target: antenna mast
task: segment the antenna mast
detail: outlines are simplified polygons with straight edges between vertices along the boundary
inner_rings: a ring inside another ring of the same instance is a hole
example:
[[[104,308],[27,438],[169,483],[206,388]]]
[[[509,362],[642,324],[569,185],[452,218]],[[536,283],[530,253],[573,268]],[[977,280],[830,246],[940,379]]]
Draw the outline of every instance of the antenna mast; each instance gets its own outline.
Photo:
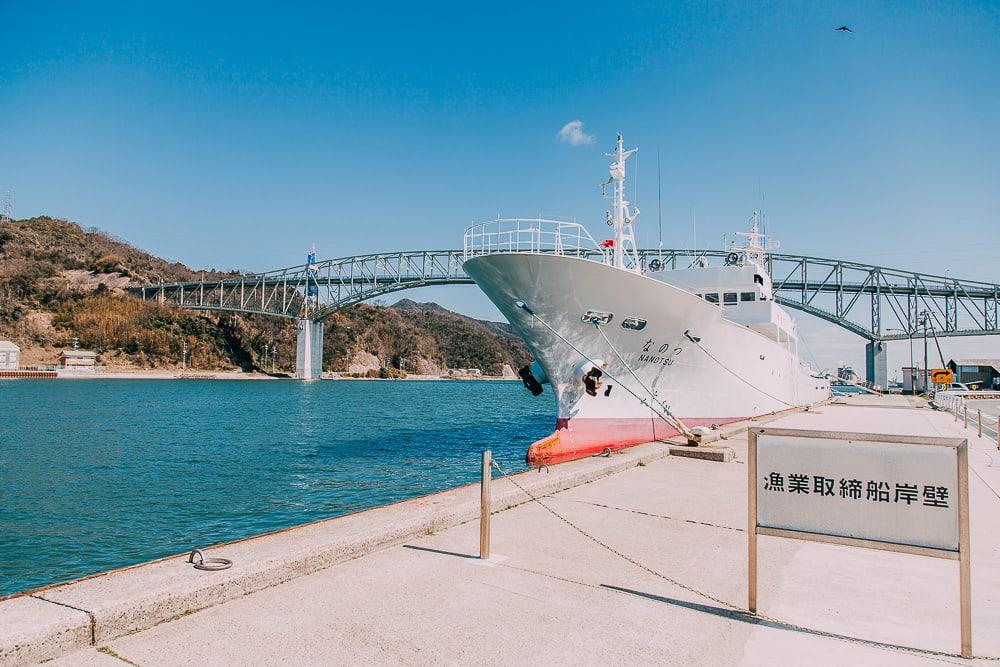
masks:
[[[694,251],[697,251],[698,247],[697,238],[697,211],[695,206],[693,209],[693,237]]]
[[[659,257],[662,263],[663,249],[662,224],[662,181],[660,163],[660,156],[658,148],[657,150],[657,159],[658,199],[657,203],[658,209],[658,239]]]
[[[615,233],[613,252],[613,266],[638,272],[642,269],[639,264],[634,234],[634,221],[640,212],[637,208],[629,209],[629,203],[625,198],[625,163],[628,158],[637,152],[637,148],[627,150],[623,148],[622,134],[618,134],[615,152],[606,156],[614,158],[609,168],[610,178],[614,184],[613,214],[609,216],[609,221],[613,226]]]

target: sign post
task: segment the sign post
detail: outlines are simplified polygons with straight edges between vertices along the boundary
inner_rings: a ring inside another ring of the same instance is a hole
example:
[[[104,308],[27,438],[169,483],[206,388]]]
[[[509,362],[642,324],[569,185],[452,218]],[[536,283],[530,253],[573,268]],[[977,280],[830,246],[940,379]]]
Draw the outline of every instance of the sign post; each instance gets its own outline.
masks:
[[[486,560],[490,559],[490,539],[491,497],[492,461],[491,450],[485,450],[482,455],[481,480],[481,502],[480,525],[480,559]]]
[[[967,439],[961,439],[752,427],[749,432],[748,481],[748,604],[750,613],[757,613],[757,540],[759,535],[796,539],[958,560],[962,657],[971,658],[971,572],[969,538]]]

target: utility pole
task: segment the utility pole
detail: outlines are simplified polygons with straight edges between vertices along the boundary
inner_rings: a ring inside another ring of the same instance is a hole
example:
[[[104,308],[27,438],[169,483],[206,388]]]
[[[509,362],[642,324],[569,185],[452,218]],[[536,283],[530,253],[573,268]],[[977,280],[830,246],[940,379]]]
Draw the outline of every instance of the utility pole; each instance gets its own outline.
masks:
[[[915,382],[916,374],[914,367],[913,352],[913,326],[908,333],[909,350],[910,366],[909,370],[911,383],[911,395],[915,394],[914,386]]]
[[[8,191],[3,195],[2,208],[0,211],[0,226],[8,224],[12,221],[13,211],[13,206],[12,193]]]
[[[928,342],[927,337],[928,315],[928,311],[924,310],[921,313],[924,337],[924,382],[923,387],[926,394],[929,390],[929,386],[928,382],[929,378],[928,361]]]

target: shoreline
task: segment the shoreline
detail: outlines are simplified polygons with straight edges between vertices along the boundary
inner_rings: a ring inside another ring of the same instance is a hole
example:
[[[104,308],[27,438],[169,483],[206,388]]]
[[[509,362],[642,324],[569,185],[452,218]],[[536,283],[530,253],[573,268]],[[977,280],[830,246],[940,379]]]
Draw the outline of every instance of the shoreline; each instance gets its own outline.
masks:
[[[0,596],[0,619],[6,616],[10,623],[0,631],[0,664],[45,661],[132,634],[282,583],[419,538],[470,522],[479,517],[479,483],[473,482],[354,512],[202,547],[205,558],[225,555],[235,566],[214,574],[210,581],[187,563],[188,551]],[[545,496],[592,482],[670,456],[670,448],[662,443],[647,443],[613,458],[588,458],[563,464],[545,476],[528,469],[511,476],[520,479],[521,488],[504,479],[495,479],[492,503],[494,514],[525,504],[523,487],[536,496]]]
[[[23,377],[0,378],[0,380],[61,380],[220,380],[297,380],[293,375],[275,375],[258,372],[194,370],[115,370],[113,371],[56,371],[56,376],[43,378]],[[341,373],[327,372],[319,380],[346,381],[501,381],[514,382],[520,380],[515,377],[489,376],[446,376],[427,374],[410,374],[402,378],[378,378],[354,377]]]
[[[896,397],[863,396],[727,425],[717,436],[736,457],[718,464],[674,454],[690,450],[657,441],[632,447],[608,457],[588,458],[492,479],[492,541],[497,551],[484,561],[477,557],[481,492],[478,482],[204,548],[204,556],[230,559],[232,567],[218,572],[198,572],[182,553],[0,598],[0,664],[63,658],[65,664],[88,664],[102,652],[125,656],[139,664],[163,664],[198,656],[205,661],[246,660],[250,654],[341,657],[342,645],[354,654],[407,622],[416,624],[417,639],[404,638],[385,657],[400,657],[416,646],[443,663],[470,657],[467,644],[450,646],[455,623],[423,620],[420,610],[432,605],[447,619],[472,617],[477,628],[491,619],[518,634],[547,623],[555,637],[567,637],[582,620],[564,610],[602,605],[610,613],[581,630],[597,644],[576,648],[581,655],[596,650],[620,656],[621,641],[634,640],[634,627],[655,622],[685,634],[697,629],[722,647],[710,663],[765,662],[775,656],[820,652],[832,633],[846,663],[863,647],[863,662],[876,662],[884,650],[953,655],[957,632],[937,616],[918,614],[948,605],[952,590],[940,590],[938,562],[879,551],[781,540],[768,544],[768,564],[761,587],[769,612],[816,631],[787,633],[788,627],[748,624],[741,612],[721,614],[705,598],[738,608],[746,587],[740,573],[746,546],[747,428],[770,423],[799,428],[849,427],[863,433],[888,428],[895,433],[967,437],[970,450],[992,451],[996,444],[921,403]],[[288,647],[322,630],[326,612],[341,610],[371,623],[361,636],[349,635],[341,643],[310,645],[290,654]],[[923,583],[868,601],[876,609],[861,616],[837,613],[855,609],[858,594],[886,592],[876,583],[898,571],[903,564]],[[977,493],[970,504],[972,525],[987,554],[993,546],[987,528],[998,510],[988,497]],[[918,613],[907,636],[889,635],[869,617],[891,618],[909,604]],[[525,645],[513,662],[547,651],[541,661],[566,656],[566,641]],[[511,649],[508,635],[489,635],[473,661]],[[644,649],[650,658],[677,650],[675,635],[668,634]],[[815,595],[817,568],[837,571],[826,596]],[[975,632],[979,656],[996,655],[981,621]],[[987,567],[972,572],[981,592],[994,581]],[[492,603],[482,592],[508,590]],[[844,648],[843,637],[857,638],[862,643]],[[589,541],[566,529],[558,518],[583,533]],[[387,616],[383,599],[400,606]],[[544,497],[545,513],[533,501]],[[262,623],[275,631],[259,634]]]

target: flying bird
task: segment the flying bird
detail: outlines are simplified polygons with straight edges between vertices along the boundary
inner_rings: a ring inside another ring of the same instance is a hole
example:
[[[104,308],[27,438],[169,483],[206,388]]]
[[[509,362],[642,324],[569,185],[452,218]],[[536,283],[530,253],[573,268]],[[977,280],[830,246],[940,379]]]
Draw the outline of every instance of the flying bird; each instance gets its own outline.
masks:
[[[853,32],[853,30],[846,25],[843,25],[836,28],[835,27],[835,31],[848,32]]]

